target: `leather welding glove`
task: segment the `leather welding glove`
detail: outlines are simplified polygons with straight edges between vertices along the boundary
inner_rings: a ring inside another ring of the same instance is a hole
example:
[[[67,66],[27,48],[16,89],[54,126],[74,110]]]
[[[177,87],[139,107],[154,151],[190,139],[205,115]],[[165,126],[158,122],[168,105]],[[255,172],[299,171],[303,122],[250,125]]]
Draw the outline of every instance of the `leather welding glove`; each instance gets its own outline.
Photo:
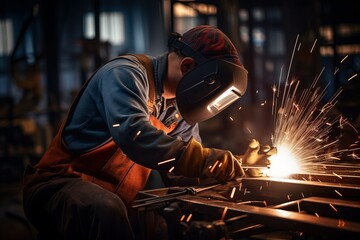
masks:
[[[186,176],[190,177],[209,178],[214,178],[218,181],[221,182],[233,179],[236,177],[241,177],[245,174],[241,166],[241,162],[235,158],[233,154],[229,151],[211,148],[203,148],[202,145],[193,138],[192,137],[178,159],[174,172],[177,174]]]
[[[277,149],[276,148],[272,148],[268,145],[264,146],[260,154],[259,150],[260,152],[260,144],[257,140],[253,139],[252,139],[245,153],[242,157],[242,162],[247,165],[261,165],[263,166],[270,165],[269,157],[277,153]],[[261,169],[255,169],[249,169],[246,171],[246,175],[253,177],[258,177],[263,176],[263,173]]]

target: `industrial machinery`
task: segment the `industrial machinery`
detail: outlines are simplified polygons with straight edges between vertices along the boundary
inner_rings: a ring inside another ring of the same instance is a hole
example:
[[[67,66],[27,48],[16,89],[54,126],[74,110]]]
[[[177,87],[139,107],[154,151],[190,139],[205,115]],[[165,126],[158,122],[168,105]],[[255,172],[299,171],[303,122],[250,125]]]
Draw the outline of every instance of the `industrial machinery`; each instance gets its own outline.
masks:
[[[145,239],[152,238],[151,233],[159,225],[155,222],[148,219],[154,219],[154,215],[160,215],[164,223],[167,239],[307,239],[360,239],[360,166],[346,163],[314,165],[312,167],[317,170],[310,173],[304,173],[294,174],[285,179],[263,177],[259,178],[243,178],[236,181],[199,187],[179,188],[167,188],[142,191],[132,207],[138,211],[142,224]]]

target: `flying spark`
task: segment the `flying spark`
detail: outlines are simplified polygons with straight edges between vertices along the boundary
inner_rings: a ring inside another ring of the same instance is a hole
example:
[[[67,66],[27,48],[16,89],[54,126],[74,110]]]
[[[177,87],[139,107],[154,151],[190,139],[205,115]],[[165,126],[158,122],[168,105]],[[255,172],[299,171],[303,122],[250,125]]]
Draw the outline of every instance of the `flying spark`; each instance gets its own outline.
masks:
[[[339,191],[335,190],[335,191],[339,196],[343,196],[342,195]]]
[[[176,160],[176,158],[170,158],[172,159],[165,160],[161,162],[158,162],[158,165],[161,165],[167,163],[172,162]]]
[[[210,168],[210,173],[212,173],[219,162],[218,160],[217,160],[214,165]]]
[[[236,188],[234,186],[233,188],[230,196],[231,200],[234,196]]]
[[[345,59],[349,58],[348,57],[348,55],[347,55],[339,62],[342,63],[343,63]]]
[[[300,80],[290,78],[289,76],[299,36],[298,34],[293,50],[288,70],[284,80],[281,68],[278,84],[272,86],[273,95],[272,106],[272,114],[274,118],[274,132],[271,138],[273,146],[277,148],[277,154],[273,155],[269,158],[271,164],[269,169],[263,171],[267,176],[276,177],[287,177],[294,173],[307,173],[310,165],[316,163],[325,163],[340,160],[343,153],[360,150],[360,148],[348,149],[338,149],[340,141],[340,139],[334,140],[334,130],[338,128],[342,129],[345,124],[357,131],[343,116],[332,116],[333,108],[337,103],[337,99],[342,92],[342,89],[337,90],[324,106],[324,99],[326,95],[326,91],[330,84],[322,88],[318,86],[319,81],[323,74],[325,67],[321,69],[320,73],[316,75],[309,87],[301,90],[300,84]],[[316,45],[317,40],[315,40],[311,49],[311,53]],[[354,74],[349,80],[353,79],[358,74]],[[335,176],[341,178],[341,176],[334,173]]]
[[[228,207],[225,207],[222,214],[221,219],[223,221],[224,221],[226,213],[227,213]]]
[[[186,220],[186,222],[189,222],[192,217],[192,216],[191,212]]]
[[[133,138],[133,142],[141,133],[141,130],[139,130]]]
[[[358,75],[356,74],[355,74],[349,78],[348,81],[349,81],[356,77]]]
[[[330,202],[329,206],[336,212],[338,211]]]
[[[333,171],[333,175],[334,175],[339,178],[342,179],[342,177],[334,172]]]
[[[310,51],[310,53],[312,53],[316,44],[317,40],[316,38],[315,40],[312,47]]]

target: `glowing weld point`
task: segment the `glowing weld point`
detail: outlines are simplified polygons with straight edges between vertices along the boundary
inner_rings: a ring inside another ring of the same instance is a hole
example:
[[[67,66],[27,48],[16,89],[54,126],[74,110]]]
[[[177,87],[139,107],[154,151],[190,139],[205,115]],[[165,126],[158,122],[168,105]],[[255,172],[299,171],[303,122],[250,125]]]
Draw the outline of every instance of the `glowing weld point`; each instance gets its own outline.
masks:
[[[319,214],[317,213],[315,213],[316,217],[320,218],[319,217]]]
[[[289,175],[300,171],[300,166],[298,157],[294,155],[290,148],[284,145],[282,146],[278,146],[277,149],[277,154],[273,155],[267,159],[271,161],[270,168],[262,171],[268,176],[275,177],[285,177],[289,176]]]
[[[160,165],[170,162],[177,160],[174,158],[173,158],[160,162],[158,162],[158,165]]]
[[[338,211],[330,202],[329,206],[336,212]]]
[[[191,212],[186,220],[186,222],[189,222],[192,216]]]
[[[225,207],[222,214],[221,219],[223,221],[224,221],[226,213],[227,213],[228,207]]]
[[[333,175],[334,175],[339,178],[342,179],[342,177],[334,172],[333,171]]]
[[[340,196],[342,196],[342,194],[336,190],[334,191]]]
[[[172,172],[173,171],[175,167],[174,166],[168,170],[170,171],[168,172]]]
[[[230,196],[231,200],[234,196],[236,188],[234,186],[233,188]]]
[[[121,125],[119,124],[113,124],[112,127],[115,127],[113,128],[118,127]]]
[[[356,74],[355,74],[349,78],[348,81],[349,81],[356,77],[358,75]]]
[[[185,217],[185,215],[182,215],[181,219],[180,217],[180,221],[183,221]]]

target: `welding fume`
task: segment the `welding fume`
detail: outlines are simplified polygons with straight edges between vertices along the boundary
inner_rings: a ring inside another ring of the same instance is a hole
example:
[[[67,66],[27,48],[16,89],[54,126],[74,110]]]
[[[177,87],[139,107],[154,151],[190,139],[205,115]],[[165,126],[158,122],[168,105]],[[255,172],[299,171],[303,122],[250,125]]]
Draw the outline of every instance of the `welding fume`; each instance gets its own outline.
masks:
[[[168,41],[169,51],[156,57],[139,54],[122,55],[111,60],[96,71],[83,86],[69,110],[57,134],[41,159],[35,166],[28,166],[25,173],[23,195],[26,216],[39,232],[39,239],[136,239],[139,232],[136,215],[129,208],[145,185],[152,169],[157,170],[166,186],[195,186],[205,179],[221,183],[245,176],[243,165],[268,164],[268,158],[275,152],[269,146],[265,152],[260,151],[260,143],[255,140],[251,142],[248,151],[242,156],[234,156],[229,150],[204,147],[201,143],[198,123],[215,116],[245,94],[248,83],[247,71],[239,60],[238,51],[228,37],[218,28],[208,25],[200,25],[189,30],[182,35],[172,34]],[[261,174],[258,170],[246,173],[253,175]]]

